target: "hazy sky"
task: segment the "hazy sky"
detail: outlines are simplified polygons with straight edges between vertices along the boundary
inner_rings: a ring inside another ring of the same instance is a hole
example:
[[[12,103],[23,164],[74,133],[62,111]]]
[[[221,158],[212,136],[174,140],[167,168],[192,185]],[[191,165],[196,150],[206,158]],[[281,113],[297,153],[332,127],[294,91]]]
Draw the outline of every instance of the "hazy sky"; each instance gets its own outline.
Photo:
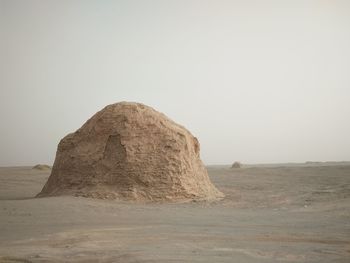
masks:
[[[116,1],[32,1],[0,0],[0,119],[0,165],[28,165],[53,162],[58,141],[68,133],[76,130],[93,114],[108,104],[121,101],[138,101],[153,107],[189,129],[200,140],[202,160],[208,164],[231,163],[236,160],[248,163],[302,161],[350,160],[350,1],[296,1],[217,1],[164,0]]]

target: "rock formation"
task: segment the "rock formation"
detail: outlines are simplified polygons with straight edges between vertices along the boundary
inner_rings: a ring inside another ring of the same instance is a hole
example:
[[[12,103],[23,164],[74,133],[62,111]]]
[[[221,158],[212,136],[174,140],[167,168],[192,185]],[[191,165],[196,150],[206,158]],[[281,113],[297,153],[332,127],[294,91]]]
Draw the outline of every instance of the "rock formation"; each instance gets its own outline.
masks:
[[[52,168],[48,165],[44,164],[38,164],[34,166],[33,165],[32,169],[39,170],[49,170]]]
[[[137,103],[122,102],[107,106],[92,117],[79,129],[63,138],[59,143],[55,160],[50,177],[38,197],[46,196],[69,195],[108,199],[151,201],[214,200],[223,196],[210,181],[205,167],[200,159],[200,146],[198,140],[186,129],[150,107]]]
[[[241,163],[236,161],[236,162],[233,163],[231,167],[232,168],[241,168],[242,166],[242,164]]]

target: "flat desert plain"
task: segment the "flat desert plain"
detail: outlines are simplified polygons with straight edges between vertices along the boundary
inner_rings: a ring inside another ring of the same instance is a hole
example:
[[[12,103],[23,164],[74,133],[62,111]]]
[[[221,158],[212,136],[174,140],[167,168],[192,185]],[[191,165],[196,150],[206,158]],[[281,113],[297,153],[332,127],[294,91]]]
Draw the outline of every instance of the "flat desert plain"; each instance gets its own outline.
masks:
[[[0,168],[0,262],[202,262],[237,262],[241,263],[260,262],[305,262],[350,263],[350,163],[326,164],[309,163],[300,165],[259,165],[238,169],[231,169],[227,166],[209,166],[208,170],[211,180],[226,196],[223,200],[211,203],[195,202],[178,204],[154,203],[131,203],[64,196],[60,197],[34,198],[44,185],[50,173],[25,167]]]

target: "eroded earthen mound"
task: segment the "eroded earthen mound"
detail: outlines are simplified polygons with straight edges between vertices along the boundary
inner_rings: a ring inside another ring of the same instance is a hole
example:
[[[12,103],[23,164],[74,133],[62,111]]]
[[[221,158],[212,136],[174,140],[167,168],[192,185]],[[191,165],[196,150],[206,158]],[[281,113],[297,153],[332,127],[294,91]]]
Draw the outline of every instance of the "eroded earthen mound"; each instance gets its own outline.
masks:
[[[33,165],[32,169],[39,170],[49,170],[52,168],[48,165],[44,164],[38,164],[34,166]]]
[[[236,162],[233,163],[231,167],[232,168],[241,168],[242,166],[242,164],[241,163],[236,161]]]
[[[198,140],[188,131],[183,127],[175,123],[164,115],[147,106],[137,103],[122,102],[110,105],[97,113],[75,132],[68,135],[62,139],[58,146],[55,162],[50,177],[38,196],[72,195],[108,199],[170,201],[181,201],[194,199],[207,200],[212,200],[223,196],[210,181],[206,170],[200,159],[200,148]]]

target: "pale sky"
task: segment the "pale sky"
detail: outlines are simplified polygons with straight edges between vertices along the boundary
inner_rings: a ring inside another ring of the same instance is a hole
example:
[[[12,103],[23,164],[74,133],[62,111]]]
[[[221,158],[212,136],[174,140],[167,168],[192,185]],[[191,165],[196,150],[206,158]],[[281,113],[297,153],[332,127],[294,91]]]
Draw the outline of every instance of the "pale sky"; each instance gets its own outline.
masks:
[[[75,131],[93,114],[108,104],[123,101],[138,101],[153,107],[189,129],[201,142],[201,159],[207,164],[229,164],[236,160],[246,163],[258,163],[350,160],[350,0],[307,1],[303,0],[275,1],[163,0],[89,1],[64,1],[0,0],[0,128],[0,166],[31,165],[38,163],[53,163],[58,142],[68,133]]]

